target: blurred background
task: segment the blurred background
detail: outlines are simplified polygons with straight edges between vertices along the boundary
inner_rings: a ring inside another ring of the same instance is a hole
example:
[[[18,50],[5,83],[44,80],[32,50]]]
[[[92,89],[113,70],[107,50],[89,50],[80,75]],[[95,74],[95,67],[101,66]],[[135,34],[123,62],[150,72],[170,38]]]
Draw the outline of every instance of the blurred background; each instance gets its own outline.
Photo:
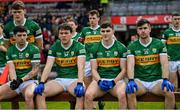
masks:
[[[131,40],[131,36],[136,35],[135,25],[137,20],[141,18],[145,18],[149,20],[152,24],[153,32],[151,33],[153,38],[154,37],[160,38],[163,31],[169,27],[169,23],[171,18],[171,13],[176,12],[180,12],[179,3],[180,5],[180,0],[22,0],[26,6],[27,12],[26,17],[34,20],[39,23],[42,29],[45,42],[46,43],[52,44],[57,37],[57,28],[59,24],[63,23],[65,18],[70,15],[73,16],[78,23],[79,27],[78,30],[79,32],[83,26],[88,26],[88,21],[87,12],[92,9],[98,9],[101,15],[101,21],[110,21],[114,25],[115,33],[117,39],[126,45]],[[0,0],[0,22],[5,24],[12,19],[10,14],[9,9],[11,5],[14,0]]]

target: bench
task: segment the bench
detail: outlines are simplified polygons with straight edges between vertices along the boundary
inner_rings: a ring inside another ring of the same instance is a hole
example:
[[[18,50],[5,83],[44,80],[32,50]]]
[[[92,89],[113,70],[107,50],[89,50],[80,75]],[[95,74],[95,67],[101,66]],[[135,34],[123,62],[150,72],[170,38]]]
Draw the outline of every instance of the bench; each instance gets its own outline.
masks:
[[[64,92],[62,93],[52,97],[48,97],[47,96],[46,101],[69,101],[70,103],[70,107],[72,110],[75,106],[75,98],[71,95],[68,93]],[[162,102],[164,101],[164,97],[162,96],[157,96],[150,93],[148,93],[142,96],[138,97],[137,98],[138,101],[147,102]],[[17,102],[23,102],[24,100],[25,99],[21,96],[16,96],[16,97],[9,99],[2,100],[1,102],[11,102],[11,108],[14,109],[19,109],[19,103]],[[115,101],[119,100],[115,97],[109,94],[107,94],[103,96],[95,99],[95,101],[101,100],[104,101]],[[180,102],[180,92],[175,92],[175,96],[176,102]]]

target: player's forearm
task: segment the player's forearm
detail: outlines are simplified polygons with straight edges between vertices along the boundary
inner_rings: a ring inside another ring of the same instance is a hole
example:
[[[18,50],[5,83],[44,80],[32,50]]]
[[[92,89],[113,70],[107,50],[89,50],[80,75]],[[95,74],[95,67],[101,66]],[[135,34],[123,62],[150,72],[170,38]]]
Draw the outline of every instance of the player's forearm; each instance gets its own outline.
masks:
[[[129,79],[134,79],[134,69],[135,63],[134,56],[131,56],[127,57],[127,74]]]
[[[50,67],[47,66],[49,65],[46,65],[43,71],[41,78],[41,82],[46,82],[47,79],[49,74],[51,71]]]
[[[7,52],[7,50],[4,46],[0,46],[0,51],[3,52]]]
[[[13,64],[9,63],[8,62],[9,70],[9,74],[10,80],[17,79],[15,68]]]
[[[35,43],[37,47],[41,50],[43,49],[43,39],[42,38],[38,38],[38,40],[37,38]]]
[[[114,78],[115,83],[118,82],[118,81],[123,79],[125,75],[126,71],[125,67],[124,69],[121,70],[121,71],[115,79]]]
[[[100,78],[99,74],[96,69],[92,69],[92,75],[93,79],[97,81],[101,79],[101,76]]]
[[[160,55],[161,66],[162,70],[162,78],[169,78],[169,64],[168,60],[167,55]]]
[[[38,72],[39,72],[40,68],[38,65],[35,69],[32,69],[32,71],[30,71],[27,75],[22,78],[23,81],[26,81],[33,78],[33,77],[37,76]]]

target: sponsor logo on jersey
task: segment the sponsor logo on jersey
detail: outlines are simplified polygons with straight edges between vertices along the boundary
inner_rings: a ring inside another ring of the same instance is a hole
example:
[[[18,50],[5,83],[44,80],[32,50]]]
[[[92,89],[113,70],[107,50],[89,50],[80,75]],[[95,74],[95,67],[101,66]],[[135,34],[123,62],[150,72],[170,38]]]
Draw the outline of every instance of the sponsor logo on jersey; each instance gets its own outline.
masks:
[[[55,61],[59,66],[63,67],[76,66],[77,64],[77,57],[72,57],[68,58],[56,58]]]
[[[101,52],[97,52],[98,57],[99,56],[102,56],[104,54]]]
[[[63,54],[60,52],[56,52],[57,56],[61,56]]]
[[[135,50],[135,54],[137,55],[141,55],[143,53],[139,50]]]
[[[135,63],[138,65],[143,65],[141,66],[147,65],[151,65],[155,64],[160,63],[160,61],[159,54],[155,54],[153,55],[139,56],[135,56]]]
[[[118,56],[118,52],[116,51],[114,51],[114,56]]]
[[[113,67],[120,66],[120,58],[98,58],[96,59],[99,67]]]
[[[100,42],[100,41],[102,38],[102,36],[100,35],[89,35],[91,36],[86,36],[85,39],[85,43],[89,43]]]
[[[25,53],[25,57],[28,58],[29,57],[29,53]]]
[[[31,68],[31,60],[27,59],[23,59],[21,60],[13,60],[13,62],[15,66],[16,69],[26,69]]]
[[[180,36],[176,36],[178,37],[172,37],[168,38],[167,43],[168,44],[180,44]]]
[[[18,56],[16,54],[12,54],[12,58],[16,58]]]

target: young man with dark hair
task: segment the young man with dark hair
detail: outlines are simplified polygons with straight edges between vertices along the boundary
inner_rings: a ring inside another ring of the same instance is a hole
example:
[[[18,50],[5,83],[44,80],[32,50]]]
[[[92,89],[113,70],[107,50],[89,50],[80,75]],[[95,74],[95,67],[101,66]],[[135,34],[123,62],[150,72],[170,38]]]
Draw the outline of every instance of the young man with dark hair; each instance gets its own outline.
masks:
[[[180,52],[177,50],[180,50],[180,15],[179,13],[175,13],[173,14],[172,15],[171,27],[166,30],[165,31],[163,34],[162,38],[164,38],[161,40],[165,41],[165,42],[167,46],[167,50],[169,57],[169,64],[170,76],[170,80],[174,85],[177,90],[178,86],[177,73],[180,74]]]
[[[136,96],[140,96],[148,92],[152,93],[156,95],[160,95],[165,96],[165,109],[173,109],[175,105],[174,87],[168,79],[169,79],[168,59],[167,54],[167,50],[163,42],[158,39],[154,38],[153,39],[150,35],[151,30],[151,26],[149,21],[145,19],[142,19],[137,22],[137,32],[139,36],[139,39],[128,46],[127,57],[127,72],[129,80],[128,85],[127,83],[126,91],[128,99],[128,107],[131,109],[136,109],[137,105]]]
[[[5,41],[5,45],[7,48],[11,45],[15,43],[15,40],[13,36],[14,36],[13,29],[17,26],[22,26],[26,27],[26,28],[28,32],[27,35],[28,33],[27,41],[30,43],[34,43],[39,49],[43,49],[43,43],[42,32],[40,27],[36,22],[25,18],[26,11],[24,3],[22,1],[18,0],[19,1],[14,1],[11,7],[11,13],[13,17],[13,21],[8,22],[5,26],[4,28],[4,32],[5,36],[4,37]]]
[[[34,94],[34,90],[36,86],[37,80],[34,80],[34,79],[37,74],[39,70],[40,62],[40,55],[38,47],[32,44],[30,44],[26,41],[27,37],[27,30],[22,26],[19,26],[15,27],[13,32],[14,32],[16,43],[7,50],[7,56],[6,56],[8,67],[9,65],[9,76],[11,81],[1,86],[0,87],[0,100],[14,97],[19,94],[22,93],[25,98],[25,105],[26,109],[33,109],[34,107],[34,100],[33,102]]]
[[[112,25],[108,23],[103,23],[101,26],[101,32],[102,38],[101,42],[96,43],[91,49],[90,53],[91,61],[92,72],[93,80],[89,86],[86,92],[85,97],[85,108],[88,109],[93,109],[93,99],[104,95],[108,92],[114,96],[117,97],[119,102],[118,105],[120,109],[126,109],[127,105],[125,90],[126,85],[123,79],[125,75],[126,71],[126,54],[127,50],[125,46],[121,43],[118,41],[114,39],[114,31]]]
[[[84,105],[84,100],[85,88],[83,80],[84,75],[85,57],[85,50],[84,46],[80,43],[73,40],[72,39],[72,28],[67,24],[62,24],[59,29],[59,40],[58,40],[53,44],[48,53],[48,58],[39,84],[34,91],[36,95],[37,94],[36,100],[38,109],[47,109],[46,105],[45,98],[51,96],[53,96],[60,93],[64,91],[66,91],[73,95],[76,99],[76,104],[75,109],[83,109]],[[58,75],[56,79],[46,82],[48,75],[51,71],[51,69],[54,63],[56,64],[57,75]]]

